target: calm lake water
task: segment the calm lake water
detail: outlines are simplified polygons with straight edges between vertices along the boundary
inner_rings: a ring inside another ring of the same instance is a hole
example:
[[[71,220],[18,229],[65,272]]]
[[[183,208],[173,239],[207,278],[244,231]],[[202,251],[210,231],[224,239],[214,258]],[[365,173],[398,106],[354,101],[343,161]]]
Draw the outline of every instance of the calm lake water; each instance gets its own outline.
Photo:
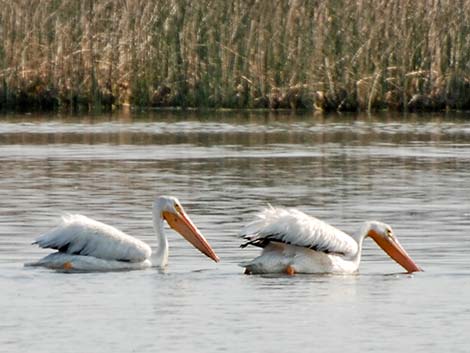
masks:
[[[16,115],[0,117],[0,352],[9,352],[293,352],[470,352],[470,115],[393,116],[334,116],[214,113],[210,115],[187,113],[118,114],[110,116],[87,117]],[[379,219],[392,225],[399,240],[425,272],[408,276],[371,241],[366,241],[359,275],[351,276],[245,276],[237,264],[258,255],[259,249],[239,249],[238,231],[251,215],[268,203],[295,207],[353,233],[364,220]],[[150,205],[156,193],[176,195],[223,261],[216,265],[187,244],[180,236],[170,230],[170,265],[164,272],[154,269],[126,272],[66,274],[42,269],[23,268],[23,263],[42,257],[49,252],[30,245],[34,237],[55,225],[61,212],[81,213],[115,226],[153,245]]]

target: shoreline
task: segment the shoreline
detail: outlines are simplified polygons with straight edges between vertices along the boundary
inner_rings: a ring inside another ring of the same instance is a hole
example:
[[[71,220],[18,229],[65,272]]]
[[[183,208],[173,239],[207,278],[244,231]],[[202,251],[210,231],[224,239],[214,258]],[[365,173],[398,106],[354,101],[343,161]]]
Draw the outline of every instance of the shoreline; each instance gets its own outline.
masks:
[[[181,105],[161,104],[138,105],[118,102],[118,97],[110,96],[103,100],[93,101],[86,97],[75,97],[71,99],[63,100],[49,90],[45,90],[46,94],[27,94],[21,91],[17,96],[0,99],[0,111],[17,112],[55,112],[59,111],[80,112],[106,112],[125,109],[140,110],[169,111],[227,111],[282,112],[309,113],[313,112],[332,113],[356,113],[397,112],[401,113],[430,112],[470,111],[470,104],[458,104],[449,97],[423,94],[414,94],[406,103],[387,100],[375,101],[374,106],[367,109],[362,109],[359,100],[354,101],[347,98],[353,96],[343,92],[343,99],[337,99],[338,95],[330,95],[319,91],[301,96],[294,96],[286,94],[267,95],[261,98],[256,105],[226,105],[215,105],[211,106],[203,105]]]

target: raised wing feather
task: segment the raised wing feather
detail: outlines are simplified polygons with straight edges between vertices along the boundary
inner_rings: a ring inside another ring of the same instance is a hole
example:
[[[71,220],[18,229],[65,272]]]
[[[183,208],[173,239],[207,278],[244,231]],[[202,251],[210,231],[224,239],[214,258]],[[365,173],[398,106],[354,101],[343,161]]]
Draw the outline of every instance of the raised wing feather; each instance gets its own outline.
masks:
[[[253,245],[263,247],[272,241],[308,248],[321,252],[339,254],[346,256],[352,256],[358,252],[358,245],[355,240],[345,233],[334,227],[316,218],[307,215],[299,210],[288,208],[277,208],[271,207],[263,210],[255,216],[255,220],[247,224],[241,231],[241,236],[248,241],[241,246]]]
[[[102,259],[135,262],[140,262],[150,257],[151,253],[150,247],[145,243],[122,232],[115,228],[82,215],[67,215],[62,217],[60,224],[56,227],[38,237],[33,244],[37,244],[42,248],[47,248],[56,249],[60,252],[77,255],[91,256]]]

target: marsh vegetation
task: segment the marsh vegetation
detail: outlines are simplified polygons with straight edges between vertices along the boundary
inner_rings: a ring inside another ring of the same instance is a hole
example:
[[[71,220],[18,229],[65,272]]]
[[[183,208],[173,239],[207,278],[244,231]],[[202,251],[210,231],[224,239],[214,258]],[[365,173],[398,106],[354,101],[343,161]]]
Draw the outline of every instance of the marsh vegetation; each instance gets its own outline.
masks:
[[[16,0],[0,2],[0,107],[14,109],[35,109],[115,107],[123,104],[158,107],[259,108],[313,109],[350,111],[367,110],[432,110],[470,109],[470,1],[432,0],[399,0],[395,1],[331,0],[322,1],[280,0],[272,1],[246,0],[163,0],[151,1],[135,0],[121,1],[99,0]]]

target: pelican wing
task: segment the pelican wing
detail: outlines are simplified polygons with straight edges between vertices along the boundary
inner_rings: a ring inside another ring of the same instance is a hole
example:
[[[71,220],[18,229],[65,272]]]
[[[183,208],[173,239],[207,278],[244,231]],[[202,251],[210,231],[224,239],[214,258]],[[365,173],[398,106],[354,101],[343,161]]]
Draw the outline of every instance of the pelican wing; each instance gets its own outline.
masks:
[[[346,256],[353,256],[358,250],[358,245],[355,240],[345,233],[334,227],[316,218],[309,216],[298,210],[294,209],[269,207],[263,210],[255,216],[255,220],[247,224],[241,231],[241,236],[248,241],[242,247],[249,245],[264,247],[270,242],[279,242],[296,246],[309,248],[321,252],[336,254],[340,254]]]
[[[145,243],[122,232],[115,228],[82,215],[67,215],[62,217],[60,224],[56,227],[38,237],[33,244],[37,244],[42,248],[47,248],[56,249],[60,252],[76,255],[92,256],[100,259],[136,262],[140,262],[150,257],[151,253],[150,247]]]

